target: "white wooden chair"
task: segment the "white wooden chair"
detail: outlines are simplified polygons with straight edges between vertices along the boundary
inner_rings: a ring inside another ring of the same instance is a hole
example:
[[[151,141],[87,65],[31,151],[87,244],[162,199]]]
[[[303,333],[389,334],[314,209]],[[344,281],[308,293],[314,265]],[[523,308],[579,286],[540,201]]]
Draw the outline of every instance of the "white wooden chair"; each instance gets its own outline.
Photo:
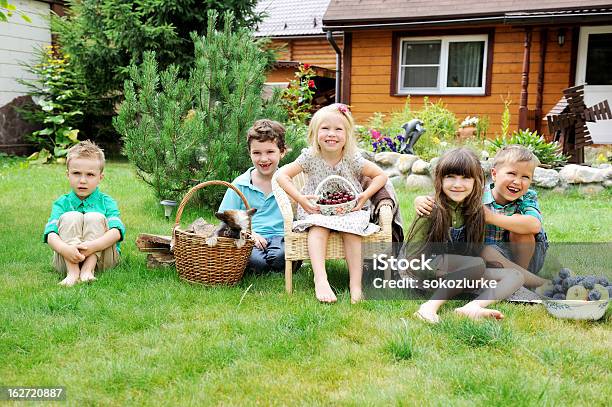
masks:
[[[287,195],[274,178],[272,182],[273,191],[283,217],[284,222],[285,262],[285,288],[288,293],[292,293],[292,286],[293,262],[301,260],[309,260],[307,237],[309,232],[293,232],[293,222],[296,218],[296,213],[297,203]],[[379,225],[381,230],[378,232],[363,238],[364,243],[392,243],[392,219],[393,221],[392,209],[390,205],[382,205],[379,214]],[[329,237],[326,255],[326,259],[344,259],[345,257],[341,235],[337,232],[332,232]],[[306,180],[304,173],[301,173],[292,179],[296,187],[301,190]]]

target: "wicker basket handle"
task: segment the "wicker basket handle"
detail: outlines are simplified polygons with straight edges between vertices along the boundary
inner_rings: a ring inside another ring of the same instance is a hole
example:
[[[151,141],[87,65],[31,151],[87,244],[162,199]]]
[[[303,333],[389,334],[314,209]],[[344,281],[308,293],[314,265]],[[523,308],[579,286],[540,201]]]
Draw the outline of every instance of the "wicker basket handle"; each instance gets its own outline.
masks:
[[[247,210],[251,208],[250,207],[244,195],[240,190],[230,183],[224,181],[217,180],[213,180],[200,183],[191,188],[183,198],[178,208],[175,221],[174,230],[180,225],[180,222],[184,208],[194,193],[200,189],[204,188],[211,185],[221,185],[230,188],[236,192],[244,203]],[[249,232],[251,232],[251,227],[249,224]]]
[[[322,181],[321,181],[315,190],[314,195],[315,195],[319,196],[321,188],[328,181],[333,179],[337,179],[341,181],[349,187],[353,193],[354,196],[357,197],[358,193],[357,191],[351,182],[345,178],[337,175],[331,175],[327,177]]]

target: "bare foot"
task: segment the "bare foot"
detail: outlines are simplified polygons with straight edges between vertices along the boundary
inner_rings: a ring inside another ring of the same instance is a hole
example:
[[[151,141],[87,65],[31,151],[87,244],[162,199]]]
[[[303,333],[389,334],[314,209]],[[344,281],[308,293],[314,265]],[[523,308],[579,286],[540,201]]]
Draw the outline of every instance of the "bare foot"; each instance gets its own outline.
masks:
[[[484,308],[477,306],[466,306],[468,305],[455,309],[455,312],[460,315],[467,317],[471,319],[476,320],[484,318],[493,318],[499,320],[503,319],[504,315],[499,311],[492,309]]]
[[[68,275],[67,277],[57,284],[68,287],[74,286],[79,280],[79,277],[77,276]]]
[[[88,271],[82,271],[80,276],[80,280],[83,282],[91,282],[96,280],[96,278],[93,273],[94,272]]]
[[[436,324],[440,322],[440,318],[434,310],[430,308],[421,306],[413,315],[418,319],[431,324]]]
[[[361,288],[358,288],[354,289],[350,289],[351,303],[352,304],[356,304],[364,300],[363,293]]]
[[[320,302],[327,303],[333,303],[337,301],[337,299],[327,279],[317,282],[315,279],[315,293],[316,297]]]

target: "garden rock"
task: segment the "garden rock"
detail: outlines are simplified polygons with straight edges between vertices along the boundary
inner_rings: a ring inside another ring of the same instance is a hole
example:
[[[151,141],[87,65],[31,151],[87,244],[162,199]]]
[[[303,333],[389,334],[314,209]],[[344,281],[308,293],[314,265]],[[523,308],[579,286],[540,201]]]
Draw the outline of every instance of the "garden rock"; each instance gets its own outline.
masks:
[[[564,193],[567,191],[568,187],[569,186],[565,183],[562,183],[553,188],[552,192],[553,191],[555,193]]]
[[[491,174],[490,173],[493,165],[492,162],[492,161],[487,160],[485,161],[480,161],[482,167],[486,178],[487,177]]]
[[[608,179],[609,180],[605,180],[602,185],[606,188],[612,188],[612,180]]]
[[[602,182],[604,179],[604,171],[590,167],[573,164],[569,164],[562,168],[559,174],[562,179],[571,184],[582,183],[589,183]]]
[[[370,161],[374,161],[375,155],[375,153],[374,152],[362,149],[361,148],[360,152],[363,158]]]
[[[431,177],[424,175],[412,174],[407,177],[406,182],[406,187],[410,189],[433,189],[434,186]]]
[[[430,160],[430,168],[429,170],[432,175],[432,177],[435,173],[435,169],[440,158],[439,157],[435,157]]]
[[[377,153],[374,158],[376,163],[377,163],[383,166],[391,166],[395,165],[401,155],[400,153],[390,152],[380,152],[382,153]]]
[[[579,193],[583,195],[595,195],[603,191],[604,187],[600,184],[594,183],[590,183],[586,184],[581,184],[578,188]]]
[[[403,174],[411,173],[410,172],[414,163],[418,160],[419,160],[418,156],[409,154],[403,154],[398,158],[397,163],[397,167],[399,171]]]
[[[386,175],[390,178],[401,176],[400,172],[396,167],[392,167],[383,170]]]
[[[427,175],[429,172],[430,164],[422,159],[418,159],[413,163],[412,168],[412,173],[414,174],[423,175]]]
[[[540,167],[536,167],[534,172],[534,176],[533,181],[536,186],[546,188],[554,188],[559,182],[560,177],[558,172],[553,169],[545,169]]]

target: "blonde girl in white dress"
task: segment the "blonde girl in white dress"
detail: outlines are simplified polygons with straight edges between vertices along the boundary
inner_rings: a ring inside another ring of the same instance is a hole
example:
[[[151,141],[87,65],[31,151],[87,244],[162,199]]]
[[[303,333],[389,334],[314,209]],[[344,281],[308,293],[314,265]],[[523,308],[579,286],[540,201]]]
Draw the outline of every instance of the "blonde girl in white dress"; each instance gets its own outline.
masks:
[[[362,282],[361,241],[362,237],[377,232],[379,228],[370,222],[369,198],[387,183],[387,177],[379,167],[365,159],[358,153],[353,118],[347,106],[343,104],[334,104],[318,110],[312,118],[308,131],[309,148],[303,150],[301,155],[292,163],[281,168],[277,175],[277,182],[298,204],[298,220],[294,222],[294,230],[301,231],[308,230],[308,249],[314,275],[315,293],[317,300],[326,303],[335,303],[337,299],[328,281],[325,266],[325,256],[329,234],[333,230],[341,232],[349,273],[349,287],[352,304],[362,300]],[[313,195],[318,184],[329,175],[339,175],[350,181],[357,192],[357,204],[353,211],[345,215],[327,216],[321,214],[318,206],[314,202],[317,197]],[[300,192],[293,183],[292,178],[302,172],[306,174],[308,181]],[[366,190],[362,189],[359,179],[364,176],[371,178],[372,182]]]

